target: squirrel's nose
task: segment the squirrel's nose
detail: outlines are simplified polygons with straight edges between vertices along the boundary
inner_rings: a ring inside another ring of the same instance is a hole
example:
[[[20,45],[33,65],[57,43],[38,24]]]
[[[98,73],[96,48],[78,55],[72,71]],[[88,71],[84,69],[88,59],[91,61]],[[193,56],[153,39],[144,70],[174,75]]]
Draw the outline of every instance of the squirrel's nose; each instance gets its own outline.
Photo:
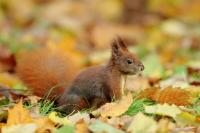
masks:
[[[144,70],[144,65],[142,64],[138,64],[138,66],[141,72],[142,71]]]

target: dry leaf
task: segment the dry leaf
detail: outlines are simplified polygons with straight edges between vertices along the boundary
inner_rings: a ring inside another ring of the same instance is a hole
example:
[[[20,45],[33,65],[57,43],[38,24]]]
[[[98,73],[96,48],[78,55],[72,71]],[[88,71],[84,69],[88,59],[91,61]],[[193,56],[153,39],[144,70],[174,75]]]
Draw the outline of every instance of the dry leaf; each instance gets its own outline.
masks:
[[[49,119],[55,123],[61,124],[64,125],[71,125],[71,121],[69,121],[67,117],[61,118],[58,116],[57,117],[57,112],[51,112],[49,115]]]
[[[191,97],[192,99],[190,92],[187,91],[183,89],[179,88],[174,88],[168,87],[164,89],[156,88],[149,88],[144,90],[140,93],[138,97],[139,99],[142,98],[148,98],[155,101],[159,103],[163,103],[174,104],[179,106],[183,106],[190,105],[191,103]]]
[[[134,117],[134,118],[132,122],[131,123],[128,128],[128,132],[133,133],[155,133],[157,129],[157,123],[153,118],[143,115],[145,114],[139,113]]]
[[[89,133],[89,131],[87,123],[83,120],[81,121],[79,121],[76,125],[76,129],[75,133]]]
[[[33,121],[33,120],[30,115],[28,110],[25,109],[22,104],[22,101],[20,102],[14,106],[14,108],[8,110],[8,117],[6,126],[10,126],[19,124],[23,124],[32,123]]]
[[[51,132],[49,131],[53,132],[55,130],[55,126],[53,122],[48,118],[46,117],[41,117],[43,118],[34,119],[34,123],[36,124],[38,128],[37,127],[36,133],[40,133]]]
[[[74,124],[75,124],[80,121],[83,120],[87,123],[89,123],[90,119],[90,117],[88,113],[82,113],[78,112],[73,115],[68,117],[69,120]]]
[[[4,126],[1,131],[3,132],[1,133],[35,133],[37,126],[36,124],[32,123],[28,124],[20,124],[9,126]]]
[[[104,105],[100,108],[92,112],[93,115],[99,115],[99,114],[103,117],[111,116],[112,117],[120,116],[122,114],[126,111],[127,111],[133,100],[132,97],[133,96],[129,93],[128,95],[124,97],[119,101],[111,103],[108,103]]]
[[[170,105],[165,103],[166,104],[159,104],[147,106],[145,106],[145,113],[153,114],[157,114],[163,116],[168,116],[174,118],[182,112],[177,106],[173,104],[174,105]]]

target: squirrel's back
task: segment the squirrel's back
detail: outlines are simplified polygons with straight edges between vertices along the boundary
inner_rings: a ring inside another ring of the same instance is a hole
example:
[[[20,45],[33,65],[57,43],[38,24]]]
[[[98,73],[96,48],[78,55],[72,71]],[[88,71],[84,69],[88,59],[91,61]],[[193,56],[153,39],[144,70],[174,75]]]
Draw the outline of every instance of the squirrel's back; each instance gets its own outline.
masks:
[[[16,70],[18,75],[21,79],[28,87],[32,89],[33,93],[34,94],[41,97],[48,93],[50,89],[50,88],[55,87],[55,88],[51,94],[52,97],[55,94],[60,94],[63,90],[73,79],[77,72],[77,68],[73,62],[67,55],[62,52],[58,51],[54,51],[47,49],[44,48],[33,51],[24,51],[20,53],[17,59],[17,65]]]

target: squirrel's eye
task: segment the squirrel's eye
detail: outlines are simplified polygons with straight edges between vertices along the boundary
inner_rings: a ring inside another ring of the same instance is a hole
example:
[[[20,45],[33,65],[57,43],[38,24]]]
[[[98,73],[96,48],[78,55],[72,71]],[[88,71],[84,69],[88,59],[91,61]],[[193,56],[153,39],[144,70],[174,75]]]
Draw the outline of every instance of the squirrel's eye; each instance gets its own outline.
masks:
[[[128,59],[127,62],[128,64],[132,64],[134,62],[130,59]]]

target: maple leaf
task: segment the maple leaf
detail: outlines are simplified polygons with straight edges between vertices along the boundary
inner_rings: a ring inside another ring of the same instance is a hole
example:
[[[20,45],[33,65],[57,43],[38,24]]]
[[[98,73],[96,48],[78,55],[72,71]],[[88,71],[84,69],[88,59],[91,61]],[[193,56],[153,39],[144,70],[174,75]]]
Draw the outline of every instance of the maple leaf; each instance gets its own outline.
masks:
[[[55,129],[54,124],[51,120],[46,117],[44,117],[32,118],[28,110],[23,107],[22,102],[21,100],[19,103],[14,106],[14,108],[8,110],[8,119],[6,125],[3,127],[5,132],[7,132],[7,131],[11,133],[14,131],[18,132],[23,133],[23,130],[20,129],[24,129],[26,131],[34,132],[38,133],[42,133],[48,130],[53,131]],[[34,128],[34,130],[32,129],[31,131],[31,128]]]
[[[20,101],[20,102],[13,107],[13,108],[8,110],[8,117],[6,126],[10,126],[19,124],[23,124],[32,123],[33,121],[33,120],[30,115],[28,110],[25,109],[22,104],[22,101]]]
[[[100,108],[92,112],[93,115],[97,115],[99,114],[103,117],[111,116],[112,117],[120,116],[122,114],[126,111],[127,111],[133,100],[132,97],[133,96],[129,93],[128,95],[122,98],[122,100],[112,103],[107,103]]]

